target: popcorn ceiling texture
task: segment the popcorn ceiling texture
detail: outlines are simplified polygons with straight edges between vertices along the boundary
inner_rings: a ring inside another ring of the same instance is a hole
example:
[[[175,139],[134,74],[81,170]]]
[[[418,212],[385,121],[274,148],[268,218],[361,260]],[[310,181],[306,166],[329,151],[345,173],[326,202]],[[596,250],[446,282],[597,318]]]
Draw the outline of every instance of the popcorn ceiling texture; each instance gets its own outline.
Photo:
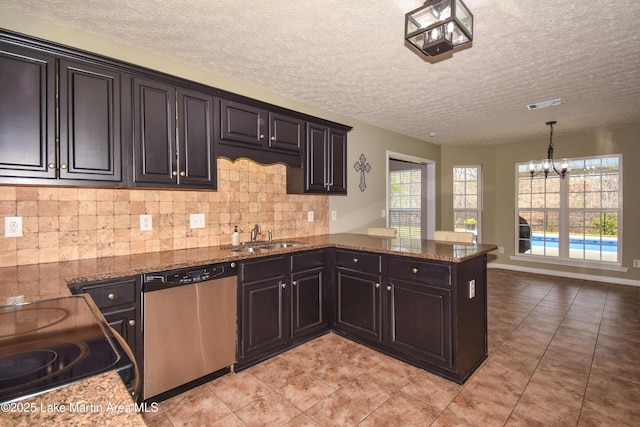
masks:
[[[466,49],[426,61],[404,45],[404,14],[422,5],[425,0],[297,0],[293,1],[183,0],[164,1],[152,0],[1,0],[0,9],[17,12],[138,49],[250,85],[317,108],[439,144],[493,144],[547,138],[546,120],[558,120],[557,135],[636,125],[640,119],[640,42],[637,24],[640,8],[639,1],[589,0],[574,1],[464,0],[474,16],[474,41]],[[565,101],[561,106],[528,112],[526,104],[561,97]]]
[[[218,159],[218,191],[197,191],[47,187],[0,187],[0,217],[23,216],[23,238],[4,238],[4,220],[0,240],[0,267],[93,258],[230,244],[234,224],[239,226],[241,241],[249,241],[249,230],[257,223],[262,229],[261,239],[267,239],[267,231],[272,229],[274,240],[329,233],[328,216],[329,204],[327,196],[286,194],[286,165],[265,166],[243,159],[232,162],[226,159]],[[205,213],[205,229],[190,229],[188,216],[192,213]],[[140,214],[152,214],[153,231],[140,231],[139,219]],[[308,210],[314,211],[314,222],[307,222]]]

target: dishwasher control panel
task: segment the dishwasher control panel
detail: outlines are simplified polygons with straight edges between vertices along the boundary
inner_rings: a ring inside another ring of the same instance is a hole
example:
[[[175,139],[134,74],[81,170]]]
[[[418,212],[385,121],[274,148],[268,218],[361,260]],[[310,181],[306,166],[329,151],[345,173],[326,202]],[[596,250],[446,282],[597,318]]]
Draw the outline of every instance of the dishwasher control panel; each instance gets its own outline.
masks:
[[[158,290],[170,287],[213,280],[226,277],[237,275],[236,262],[225,263],[201,266],[160,272],[143,274],[143,292]]]

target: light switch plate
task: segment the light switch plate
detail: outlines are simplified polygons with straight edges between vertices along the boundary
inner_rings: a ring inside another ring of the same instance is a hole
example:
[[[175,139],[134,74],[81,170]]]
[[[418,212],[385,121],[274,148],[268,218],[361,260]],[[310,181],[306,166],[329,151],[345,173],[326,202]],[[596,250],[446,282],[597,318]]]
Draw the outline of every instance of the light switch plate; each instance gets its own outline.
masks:
[[[5,237],[23,237],[22,217],[5,217]]]
[[[205,214],[190,214],[190,228],[193,229],[201,228],[205,228]]]
[[[308,211],[308,222],[314,222],[314,211]]]

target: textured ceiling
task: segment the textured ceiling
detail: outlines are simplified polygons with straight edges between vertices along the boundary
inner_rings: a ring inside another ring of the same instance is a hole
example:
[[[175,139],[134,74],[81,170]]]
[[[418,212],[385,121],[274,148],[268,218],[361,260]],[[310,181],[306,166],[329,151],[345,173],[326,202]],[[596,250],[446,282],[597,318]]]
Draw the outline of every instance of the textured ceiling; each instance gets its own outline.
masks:
[[[640,41],[637,30],[640,3],[635,0],[582,0],[578,2],[542,0],[464,0],[476,19],[473,45],[436,61],[425,60],[403,44],[404,13],[422,5],[422,0],[282,0],[260,1],[226,0],[0,0],[0,6],[163,56],[174,58],[214,73],[249,83],[306,104],[438,144],[478,144],[503,143],[548,136],[547,120],[557,120],[556,135],[640,124]],[[558,106],[529,112],[527,104],[561,97],[565,102]]]

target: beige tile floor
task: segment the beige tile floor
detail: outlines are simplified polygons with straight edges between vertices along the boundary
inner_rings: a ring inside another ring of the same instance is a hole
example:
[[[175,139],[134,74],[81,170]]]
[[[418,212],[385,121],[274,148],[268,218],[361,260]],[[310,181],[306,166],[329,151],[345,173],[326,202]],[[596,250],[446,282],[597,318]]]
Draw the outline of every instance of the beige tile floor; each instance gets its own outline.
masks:
[[[637,426],[640,420],[640,288],[491,269],[489,273],[489,357],[464,386],[460,386],[330,333],[241,372],[225,376],[161,403],[158,411],[145,419],[150,426],[519,426]]]

